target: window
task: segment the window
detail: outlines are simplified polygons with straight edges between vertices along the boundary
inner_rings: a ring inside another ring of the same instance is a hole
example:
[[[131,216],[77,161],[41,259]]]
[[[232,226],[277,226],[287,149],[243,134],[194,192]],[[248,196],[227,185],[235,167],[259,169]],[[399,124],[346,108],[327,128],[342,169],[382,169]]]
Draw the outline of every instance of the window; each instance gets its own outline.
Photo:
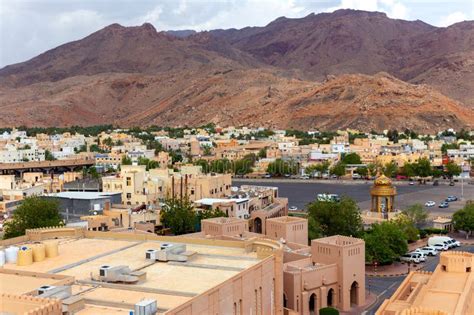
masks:
[[[127,177],[126,180],[126,184],[127,186],[131,186],[131,177]]]
[[[127,193],[126,196],[127,199],[131,199],[131,193]]]

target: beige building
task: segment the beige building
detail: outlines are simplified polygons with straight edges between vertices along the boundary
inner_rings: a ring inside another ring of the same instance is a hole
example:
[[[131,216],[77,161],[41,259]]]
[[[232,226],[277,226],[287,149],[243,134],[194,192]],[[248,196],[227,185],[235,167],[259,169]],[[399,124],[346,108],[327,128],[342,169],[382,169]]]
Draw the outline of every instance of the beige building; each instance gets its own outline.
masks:
[[[375,315],[410,315],[414,314],[419,315],[461,315],[474,314],[474,274],[471,269],[474,267],[474,254],[465,252],[444,252],[440,254],[440,262],[434,272],[416,271],[409,274],[392,296],[382,304]]]
[[[204,198],[221,198],[230,194],[231,182],[231,174],[203,174],[198,166],[183,166],[179,172],[175,172],[171,169],[153,169],[147,172],[145,166],[123,165],[119,175],[115,176],[110,176],[102,178],[104,192],[122,192],[122,202],[127,205],[156,204],[159,200],[163,200],[168,197],[187,198],[192,201]]]

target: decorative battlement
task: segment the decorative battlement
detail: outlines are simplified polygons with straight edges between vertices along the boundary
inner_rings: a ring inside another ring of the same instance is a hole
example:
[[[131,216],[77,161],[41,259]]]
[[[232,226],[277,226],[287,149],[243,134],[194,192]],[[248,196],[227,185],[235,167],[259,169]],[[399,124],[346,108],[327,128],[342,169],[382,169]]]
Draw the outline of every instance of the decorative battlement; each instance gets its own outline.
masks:
[[[26,235],[30,241],[41,241],[47,239],[55,238],[70,237],[77,238],[84,237],[85,228],[81,227],[71,227],[58,226],[54,227],[46,227],[42,228],[30,229],[26,230]]]
[[[13,313],[17,314],[40,315],[62,315],[62,306],[60,300],[55,299],[43,298],[33,296],[25,295],[1,294],[0,299],[2,302],[0,305],[0,313]]]
[[[449,313],[442,311],[438,310],[434,310],[420,307],[414,307],[400,311],[397,312],[396,315],[449,315]]]
[[[471,268],[473,267],[474,254],[468,252],[458,251],[454,251],[452,252],[445,252],[441,253],[440,258],[440,265],[443,271],[450,272],[471,272]]]

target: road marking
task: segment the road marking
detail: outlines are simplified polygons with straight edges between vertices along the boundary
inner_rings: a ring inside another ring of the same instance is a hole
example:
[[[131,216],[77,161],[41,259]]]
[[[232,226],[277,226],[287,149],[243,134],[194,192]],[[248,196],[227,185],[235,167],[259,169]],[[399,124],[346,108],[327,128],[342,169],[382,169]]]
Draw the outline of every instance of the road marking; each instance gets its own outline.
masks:
[[[395,282],[388,287],[388,288],[383,291],[378,295],[377,296],[378,298],[383,295],[390,289],[398,283],[396,282]]]

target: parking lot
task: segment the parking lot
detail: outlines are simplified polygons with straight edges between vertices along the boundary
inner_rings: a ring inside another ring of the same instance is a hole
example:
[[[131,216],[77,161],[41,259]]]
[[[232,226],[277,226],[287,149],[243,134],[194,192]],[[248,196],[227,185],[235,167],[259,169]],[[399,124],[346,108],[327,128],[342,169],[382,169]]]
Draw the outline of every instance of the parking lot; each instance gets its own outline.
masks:
[[[301,181],[280,179],[258,180],[251,180],[233,179],[233,185],[239,186],[243,184],[269,186],[274,186],[278,187],[280,196],[289,198],[289,206],[294,206],[302,210],[306,208],[307,204],[313,201],[319,193],[326,193],[337,194],[341,196],[347,196],[356,200],[362,210],[366,210],[370,208],[370,188],[373,182],[359,181],[352,182],[348,181],[341,182],[336,180],[318,181]],[[403,209],[412,204],[419,203],[424,205],[426,201],[432,200],[437,203],[435,207],[427,208],[432,217],[443,215],[450,215],[457,210],[464,206],[465,200],[474,199],[474,185],[464,183],[464,200],[460,200],[450,203],[448,208],[442,209],[438,208],[439,203],[444,200],[449,195],[456,195],[459,199],[461,196],[461,183],[457,182],[454,186],[450,186],[445,182],[441,182],[439,186],[434,186],[431,184],[422,185],[416,184],[411,186],[406,182],[400,182],[396,184],[398,194],[395,201],[395,207],[398,209]]]

